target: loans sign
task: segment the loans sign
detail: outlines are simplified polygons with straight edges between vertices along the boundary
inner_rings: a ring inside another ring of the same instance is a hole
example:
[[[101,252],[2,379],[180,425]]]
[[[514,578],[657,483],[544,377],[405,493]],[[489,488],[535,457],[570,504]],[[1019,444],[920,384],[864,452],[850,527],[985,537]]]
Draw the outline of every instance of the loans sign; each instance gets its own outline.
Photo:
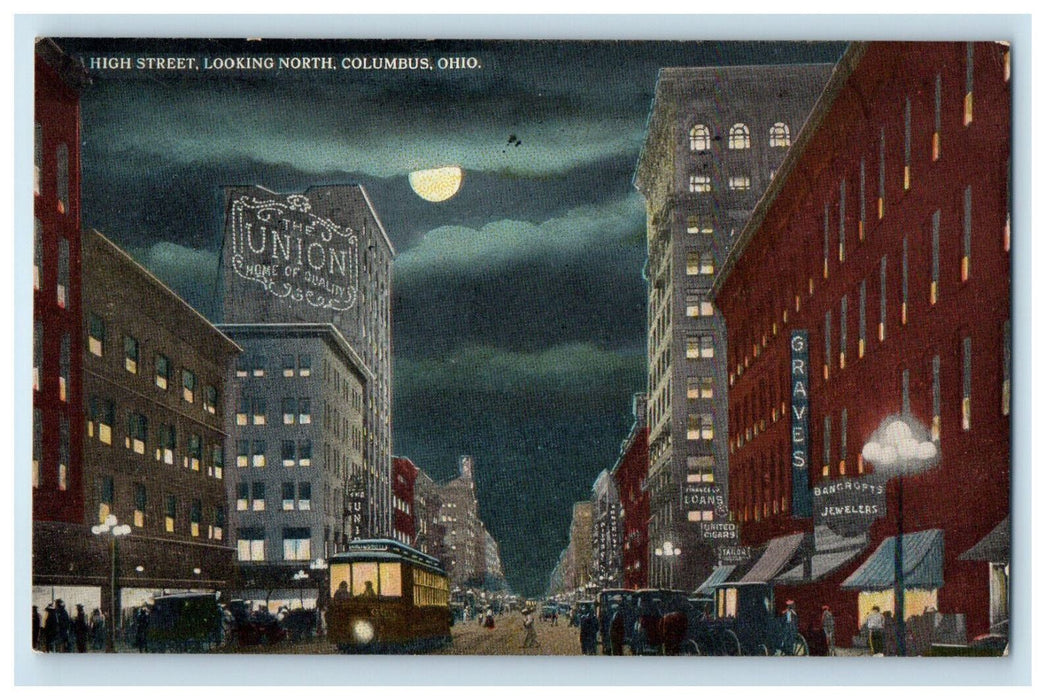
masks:
[[[257,283],[273,296],[306,306],[338,312],[349,310],[355,304],[358,285],[358,237],[354,230],[313,212],[311,200],[306,195],[271,195],[259,192],[251,195],[237,195],[230,201],[228,215],[228,233],[232,252],[230,262],[233,272],[242,278]]]
[[[804,330],[795,330],[790,333],[791,356],[790,360],[791,374],[791,424],[792,504],[793,515],[797,517],[811,517],[812,499],[809,490],[809,456],[810,452],[809,431],[809,355],[808,332]]]
[[[686,484],[683,488],[682,497],[683,509],[688,512],[701,512],[701,521],[708,521],[726,518],[728,511],[723,491],[719,485],[710,483],[711,484]]]

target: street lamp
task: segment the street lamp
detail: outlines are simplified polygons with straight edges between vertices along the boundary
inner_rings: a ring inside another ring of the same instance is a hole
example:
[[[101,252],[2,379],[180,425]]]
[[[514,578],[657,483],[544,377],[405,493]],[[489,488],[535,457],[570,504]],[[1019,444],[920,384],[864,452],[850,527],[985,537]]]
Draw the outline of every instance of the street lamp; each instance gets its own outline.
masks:
[[[679,547],[675,547],[671,542],[667,540],[660,547],[656,547],[654,552],[656,557],[665,558],[665,560],[669,562],[670,569],[668,578],[668,582],[671,587],[672,584],[672,569],[671,569],[673,562],[671,558],[680,556],[682,551]]]
[[[304,605],[303,600],[303,581],[309,578],[309,576],[303,569],[299,569],[293,576],[293,580],[299,582],[300,600],[302,609]]]
[[[107,647],[106,652],[115,653],[115,628],[118,620],[117,613],[117,541],[119,537],[129,535],[132,528],[128,525],[119,525],[115,514],[109,514],[101,525],[96,525],[91,528],[92,534],[96,536],[110,536],[111,561],[110,584],[110,623],[108,627]]]
[[[897,480],[897,531],[894,549],[894,617],[897,651],[900,656],[905,655],[905,631],[904,616],[905,598],[903,564],[904,517],[903,512],[903,476],[920,473],[931,467],[938,459],[938,449],[923,426],[905,410],[902,414],[887,417],[863,447],[862,457],[874,466],[876,474]]]

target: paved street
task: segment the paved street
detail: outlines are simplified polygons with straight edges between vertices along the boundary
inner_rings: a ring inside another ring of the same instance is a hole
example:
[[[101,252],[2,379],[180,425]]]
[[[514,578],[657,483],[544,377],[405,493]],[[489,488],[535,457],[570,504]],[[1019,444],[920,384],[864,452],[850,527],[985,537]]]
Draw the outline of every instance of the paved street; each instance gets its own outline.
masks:
[[[453,629],[454,643],[436,652],[441,654],[460,655],[576,655],[580,653],[580,647],[577,628],[568,626],[566,619],[561,619],[558,627],[536,621],[535,626],[540,647],[526,649],[522,647],[525,634],[521,615],[513,613],[497,617],[495,629],[488,629],[474,622],[458,623]]]

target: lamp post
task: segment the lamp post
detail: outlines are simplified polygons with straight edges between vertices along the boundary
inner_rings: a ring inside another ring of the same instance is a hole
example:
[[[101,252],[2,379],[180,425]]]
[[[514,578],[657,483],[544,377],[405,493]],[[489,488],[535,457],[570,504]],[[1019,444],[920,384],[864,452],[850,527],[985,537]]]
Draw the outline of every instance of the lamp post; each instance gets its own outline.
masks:
[[[925,428],[906,411],[900,414],[887,417],[863,447],[862,457],[873,465],[877,474],[897,480],[897,530],[894,549],[894,619],[897,649],[897,655],[905,655],[905,633],[904,616],[905,598],[903,564],[904,515],[903,510],[903,476],[922,472],[931,467],[938,459],[938,449]]]
[[[304,605],[303,600],[303,581],[309,578],[309,576],[303,569],[299,569],[293,576],[293,580],[299,583],[300,600],[302,609]]]
[[[325,576],[324,572],[328,569],[328,564],[324,558],[318,557],[310,563],[309,567],[311,571],[321,572],[318,575],[321,580],[319,584],[318,591],[316,598],[316,608],[321,607],[323,592],[327,591],[325,584]]]
[[[110,620],[108,628],[107,644],[106,653],[115,653],[115,630],[118,618],[116,601],[117,597],[117,541],[119,537],[130,534],[132,528],[128,525],[119,525],[115,514],[110,514],[101,525],[96,525],[91,528],[92,534],[96,536],[109,536],[110,540],[111,563],[110,580]]]
[[[670,567],[672,566],[673,562],[672,557],[679,557],[683,551],[678,547],[676,547],[668,540],[663,543],[661,547],[656,547],[654,553],[656,557],[665,558],[665,560],[670,562]],[[672,587],[672,572],[670,568],[668,584]]]

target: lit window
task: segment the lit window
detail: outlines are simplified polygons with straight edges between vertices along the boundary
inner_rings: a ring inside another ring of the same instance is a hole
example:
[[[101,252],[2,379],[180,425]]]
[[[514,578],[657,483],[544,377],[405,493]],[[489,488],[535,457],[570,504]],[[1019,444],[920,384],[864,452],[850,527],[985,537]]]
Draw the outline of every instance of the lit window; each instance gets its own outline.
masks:
[[[840,475],[845,475],[846,471],[848,430],[848,413],[846,408],[843,408],[841,415],[841,445],[839,467],[839,471]]]
[[[311,482],[299,482],[297,509],[303,511],[309,511],[311,508]]]
[[[295,376],[296,367],[295,366],[295,356],[293,355],[287,354],[282,356],[282,371],[283,377],[291,377]]]
[[[311,557],[310,536],[310,528],[283,528],[283,559],[286,561],[309,561]]]
[[[824,334],[824,363],[823,370],[824,380],[829,378],[829,373],[832,357],[831,339],[832,327],[831,311],[827,311],[825,315]]]
[[[688,251],[686,254],[686,274],[690,276],[698,275],[700,271],[700,253],[696,251]]]
[[[158,447],[155,456],[156,461],[162,461],[166,464],[170,465],[174,463],[174,452],[176,444],[176,431],[174,425],[160,424],[158,432]]]
[[[688,336],[686,340],[686,359],[698,359],[700,356],[700,336]]]
[[[307,377],[311,376],[311,355],[300,355],[299,360],[299,377]]]
[[[701,315],[705,317],[713,316],[714,312],[714,305],[710,302],[705,302],[705,301],[701,303]]]
[[[791,145],[790,136],[790,129],[788,125],[781,122],[776,122],[769,130],[769,143],[770,147],[788,147]]]
[[[182,372],[183,398],[186,403],[194,403],[195,399],[196,383],[196,377],[192,371],[185,369]]]
[[[138,528],[143,528],[145,525],[145,516],[147,508],[147,490],[144,484],[137,483],[134,488],[135,496],[135,507],[133,513],[133,525]]]
[[[235,376],[238,378],[247,378],[249,371],[249,359],[244,355],[239,355],[236,360],[236,365]]]
[[[934,120],[932,144],[932,160],[935,161],[939,159],[940,155],[941,109],[941,94],[942,90],[941,79],[941,75],[937,74],[935,79],[934,90]]]
[[[200,435],[194,434],[188,435],[187,452],[187,456],[184,462],[184,466],[189,468],[194,471],[200,471],[200,467],[202,456],[202,440]]]
[[[34,391],[40,391],[40,380],[43,357],[43,323],[38,320],[34,322],[33,347],[33,387]]]
[[[972,205],[971,186],[967,186],[964,191],[963,196],[963,219],[961,273],[961,280],[964,282],[968,280],[970,275],[971,243],[972,213]]]
[[[56,156],[56,187],[57,209],[60,214],[65,214],[69,212],[69,150],[67,144],[63,143],[57,147]]]
[[[887,297],[886,291],[887,273],[887,256],[882,256],[880,266],[880,295],[879,314],[878,341],[884,341],[885,337]]]
[[[307,467],[311,466],[312,450],[312,445],[311,440],[301,440],[299,443],[299,460],[298,462],[300,467]]]
[[[311,424],[311,415],[310,398],[301,398],[299,401],[299,424]]]
[[[105,324],[102,318],[92,312],[89,316],[88,350],[91,354],[99,357],[103,356],[105,340]]]
[[[687,399],[692,400],[700,398],[700,384],[699,377],[695,376],[688,376],[686,382],[687,387],[686,392]]]
[[[224,506],[220,505],[215,507],[214,512],[214,524],[212,528],[212,539],[219,541],[223,541],[223,535],[226,519]]]
[[[742,191],[751,189],[751,181],[749,176],[732,176],[729,180],[729,188],[732,190]]]
[[[33,408],[33,432],[32,455],[32,484],[34,488],[40,487],[40,465],[43,447],[43,436],[42,411],[38,408]]]
[[[236,510],[242,512],[247,511],[249,506],[249,486],[248,482],[238,482],[236,485]]]
[[[974,46],[972,42],[966,43],[966,93],[964,98],[963,113],[963,125],[968,126],[973,122],[973,90]]]
[[[940,433],[941,419],[940,421],[941,407],[940,370],[940,359],[938,355],[933,357],[932,364],[932,420],[931,431],[932,439],[935,443],[940,440]]]
[[[59,308],[66,309],[68,302],[70,263],[70,254],[69,243],[65,237],[59,238],[57,273],[57,303]]]
[[[194,499],[191,504],[190,513],[190,533],[192,537],[199,537],[200,535],[202,516],[202,505],[200,499]]]
[[[690,318],[696,318],[701,315],[700,302],[700,294],[696,293],[688,293],[686,296],[686,316]]]
[[[158,354],[155,358],[155,383],[157,387],[163,390],[167,390],[170,381],[171,367],[170,362],[168,357],[162,354]]]
[[[252,362],[252,375],[257,378],[265,376],[265,357],[258,355],[254,355]]]
[[[252,425],[266,425],[266,400],[263,398],[252,398]]]
[[[728,148],[737,150],[750,148],[750,136],[748,128],[744,123],[736,123],[731,128],[728,141]]]
[[[140,455],[145,453],[145,444],[147,436],[147,418],[142,414],[133,412],[128,414],[128,432],[125,442],[125,447]]]
[[[972,372],[971,337],[965,337],[962,342],[962,403],[961,407],[962,419],[962,431],[968,431],[971,427],[971,378]]]
[[[1007,320],[1003,324],[1002,363],[1002,373],[1003,377],[1002,384],[1001,410],[1003,416],[1008,416],[1010,412],[1010,395],[1011,369],[1011,323]]]
[[[238,407],[236,413],[236,424],[239,426],[244,426],[248,425],[248,416],[251,409],[251,397],[243,395],[239,398]]]
[[[98,522],[103,523],[113,511],[114,495],[114,480],[112,476],[104,476],[99,478],[96,485],[97,489],[97,508]]]
[[[65,491],[68,487],[68,467],[70,463],[70,431],[68,417],[64,416],[60,416],[59,429],[59,454],[58,477],[58,487],[60,491]]]
[[[832,421],[830,416],[824,416],[823,429],[822,475],[827,478],[830,474],[830,470],[832,429]]]
[[[205,388],[204,401],[204,410],[210,414],[215,415],[217,410],[218,400],[218,391],[216,387],[208,384]]]
[[[165,502],[165,532],[170,533],[174,533],[177,508],[177,498],[173,495],[167,495]]]
[[[932,215],[931,224],[931,242],[932,246],[931,267],[930,292],[930,304],[935,304],[938,298],[939,276],[940,238],[939,240],[940,218],[940,210],[936,210]]]
[[[292,440],[283,440],[281,449],[282,455],[282,464],[286,467],[291,467],[295,466],[296,458],[296,443]]]
[[[901,283],[901,324],[907,325],[908,283],[908,240],[905,236],[903,239],[901,268],[902,266]]]
[[[699,216],[695,215],[688,215],[686,222],[686,233],[691,234],[698,234],[700,231]]]
[[[210,475],[217,479],[223,479],[224,457],[223,449],[221,445],[214,445],[212,448],[212,456],[210,468]]]
[[[707,126],[700,124],[696,124],[691,128],[689,136],[691,151],[707,151],[711,149],[710,136],[710,132]]]
[[[847,294],[841,298],[841,313],[840,336],[839,368],[843,369],[845,366],[847,350],[847,345],[848,303]]]
[[[266,484],[263,482],[252,482],[252,511],[257,512],[265,511],[265,504]]]
[[[829,275],[829,252],[830,244],[829,221],[829,205],[824,205],[824,228],[823,251],[823,278],[826,279]]]
[[[867,301],[866,292],[866,279],[863,279],[860,284],[859,299],[859,318],[858,341],[858,354],[859,358],[863,358],[865,354],[866,344],[866,305]]]
[[[295,483],[291,482],[282,482],[282,511],[292,511],[295,507]]]
[[[715,467],[715,457],[710,455],[687,456],[688,481],[699,483],[714,483],[715,479],[714,471]]]
[[[904,190],[909,190],[910,186],[911,145],[911,102],[908,97],[905,102],[904,149]]]
[[[884,218],[885,182],[885,132],[883,127],[880,132],[879,161],[878,203],[878,219]]]
[[[266,460],[265,456],[266,448],[266,443],[263,441],[253,441],[252,466],[258,468],[266,467]]]
[[[282,399],[282,406],[283,424],[288,425],[296,424],[296,409],[297,405],[295,399],[286,397]]]
[[[245,440],[237,440],[237,446],[236,463],[237,467],[248,467],[249,461],[249,441]]]
[[[245,561],[260,562],[264,561],[265,545],[264,533],[263,528],[238,528],[237,543],[237,553],[239,561]]]
[[[124,336],[124,345],[125,369],[129,372],[135,374],[138,372],[139,357],[139,344],[138,340],[129,336]]]
[[[689,191],[695,193],[712,192],[712,184],[710,176],[706,175],[691,175],[689,179]]]

